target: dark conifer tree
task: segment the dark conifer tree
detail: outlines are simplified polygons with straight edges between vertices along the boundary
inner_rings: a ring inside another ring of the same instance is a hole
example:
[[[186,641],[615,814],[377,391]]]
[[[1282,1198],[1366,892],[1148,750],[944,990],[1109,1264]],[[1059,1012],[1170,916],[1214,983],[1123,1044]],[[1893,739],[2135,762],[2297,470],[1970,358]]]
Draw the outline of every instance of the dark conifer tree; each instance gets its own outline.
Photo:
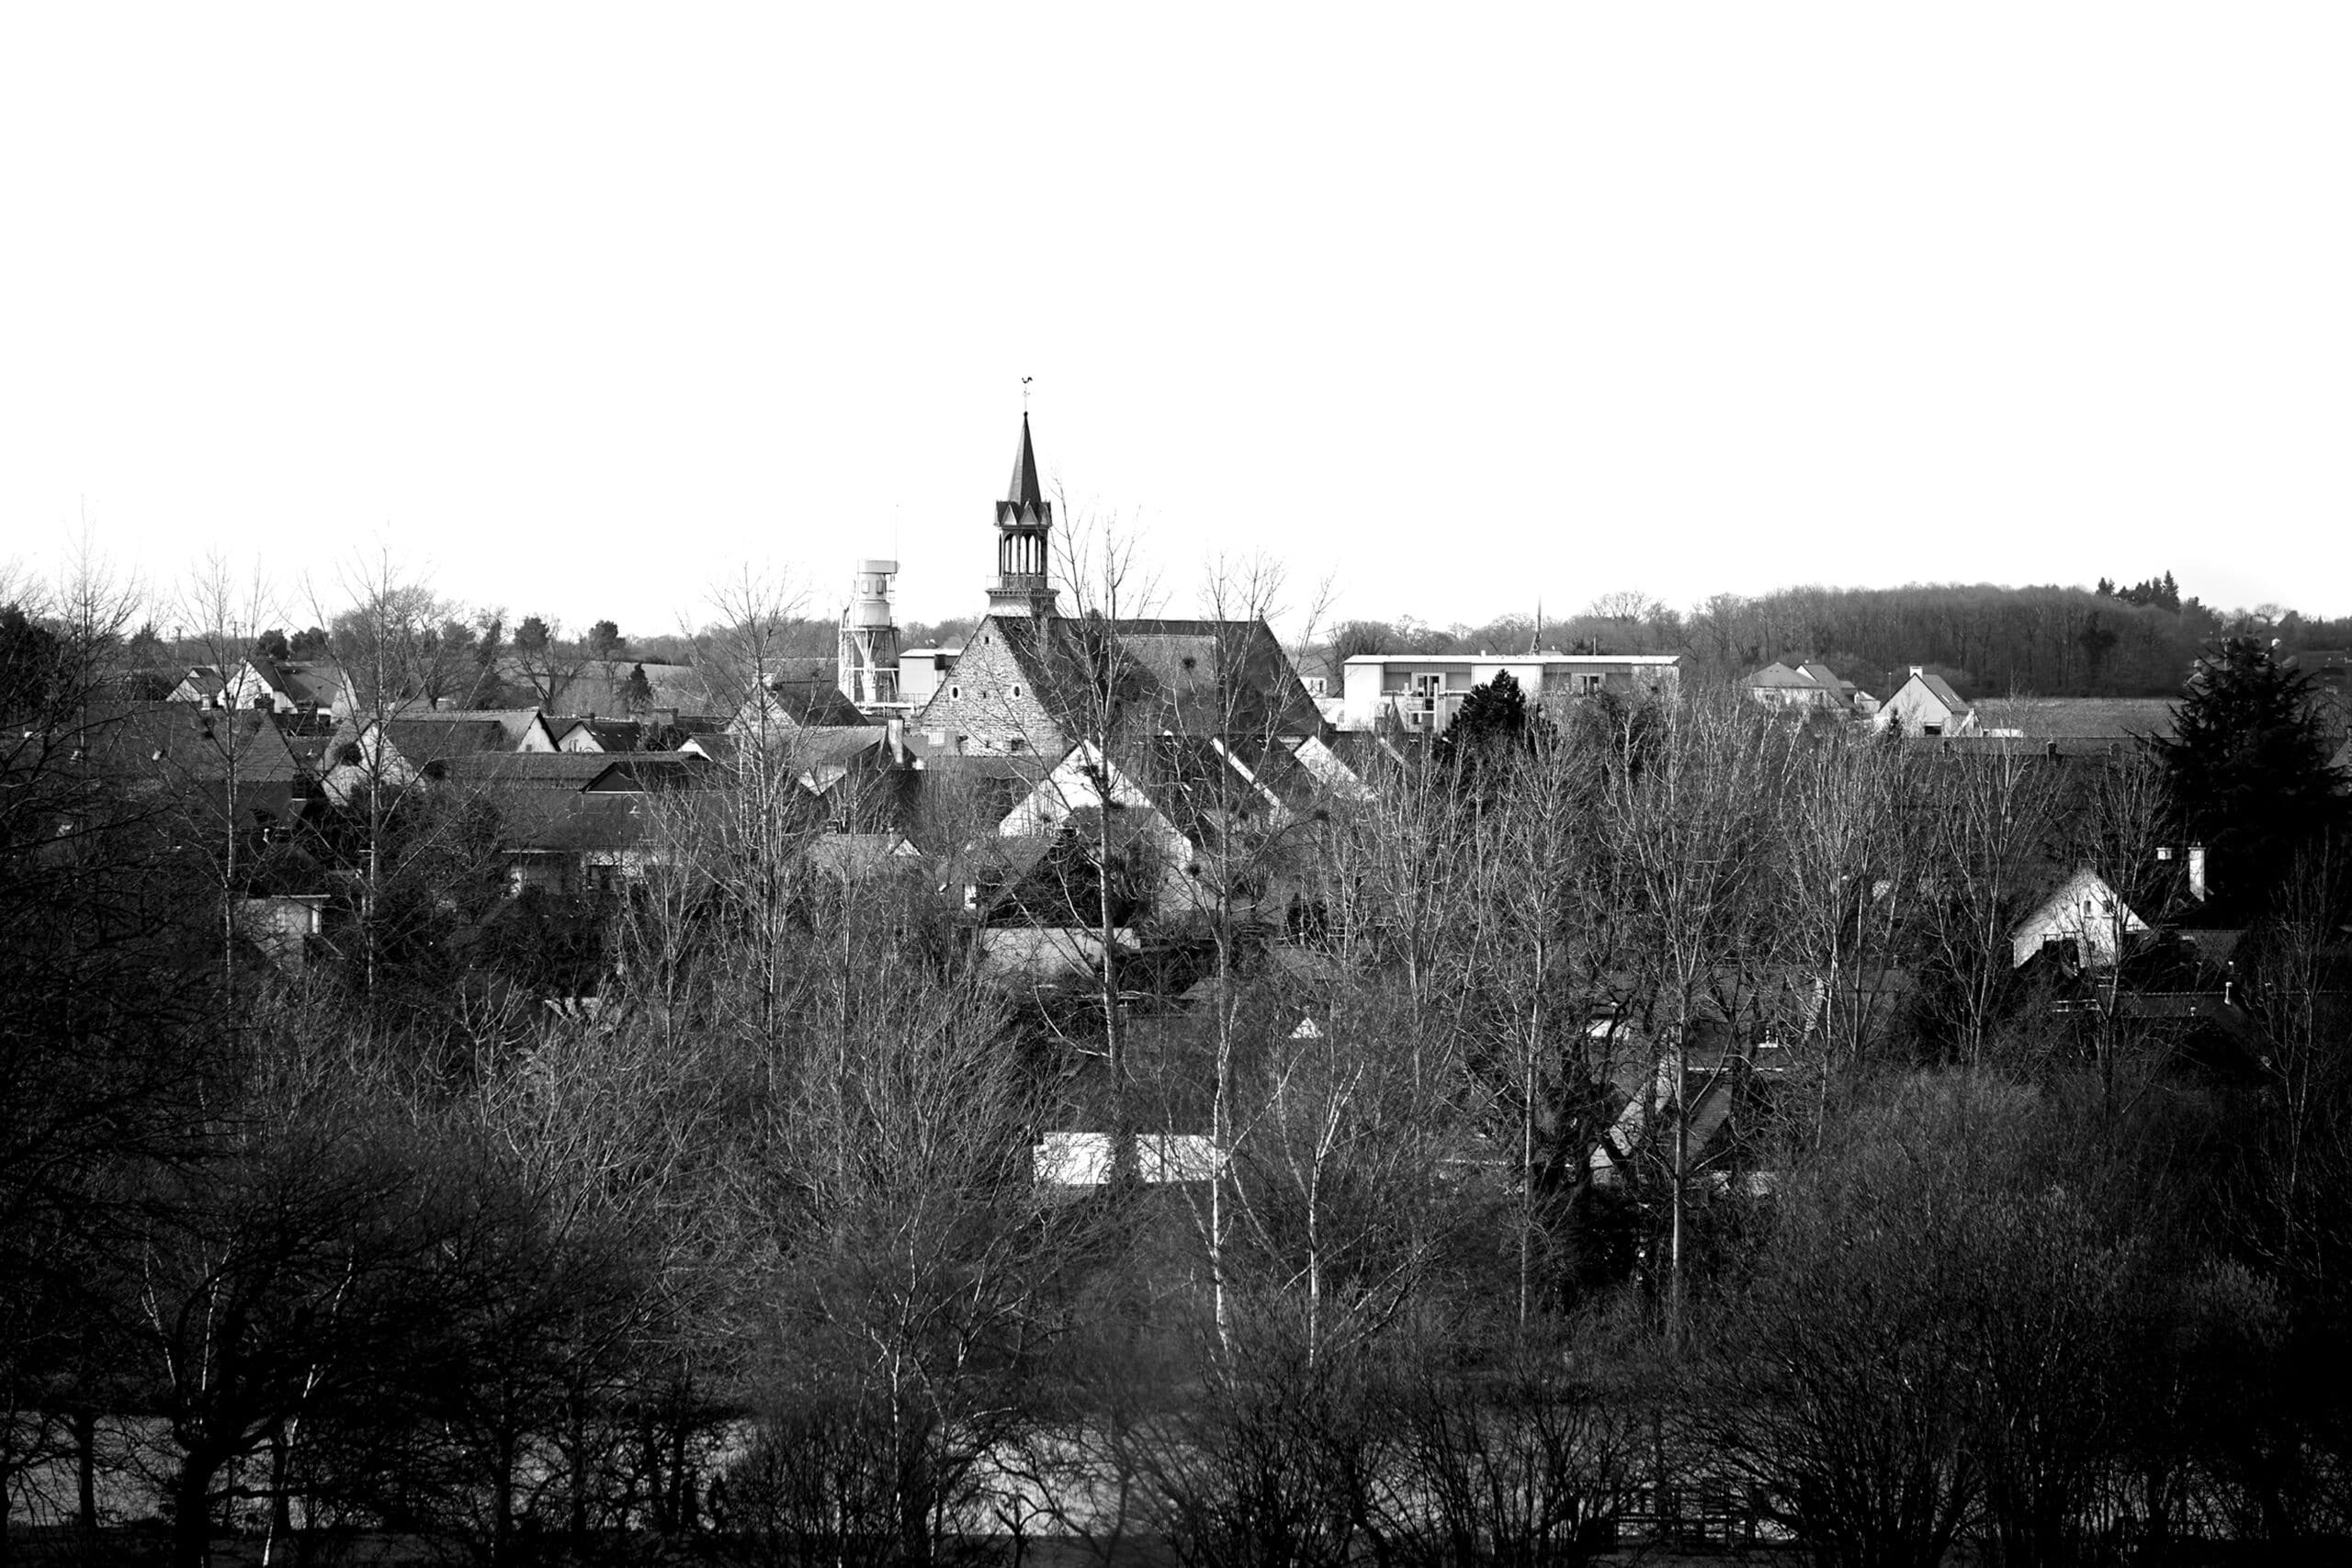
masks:
[[[2233,637],[2213,646],[2193,672],[2176,713],[2175,737],[2157,744],[2165,767],[2170,827],[2186,840],[2208,847],[2217,908],[2242,918],[2264,911],[2292,869],[2296,856],[2345,827],[2346,813],[2309,676],[2279,665],[2260,639]]]

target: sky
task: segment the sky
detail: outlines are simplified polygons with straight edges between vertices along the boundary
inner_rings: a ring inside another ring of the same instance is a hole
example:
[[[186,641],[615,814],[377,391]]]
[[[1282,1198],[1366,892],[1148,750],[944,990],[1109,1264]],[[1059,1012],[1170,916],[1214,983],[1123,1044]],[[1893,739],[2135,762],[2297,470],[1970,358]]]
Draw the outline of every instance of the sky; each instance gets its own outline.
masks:
[[[10,6],[0,10],[0,562],[48,572],[83,544],[170,594],[208,557],[275,580],[289,622],[358,560],[386,558],[462,603],[647,634],[707,619],[713,584],[747,568],[801,583],[812,612],[835,613],[859,556],[896,556],[902,620],[978,610],[1027,389],[1041,463],[1074,520],[1136,541],[1170,614],[1189,611],[1217,562],[1279,561],[1295,611],[1329,582],[1335,615],[1475,622],[1634,588],[1675,604],[1795,583],[2130,581],[2166,570],[2207,603],[2352,615],[2352,6],[2028,5],[1378,6]]]

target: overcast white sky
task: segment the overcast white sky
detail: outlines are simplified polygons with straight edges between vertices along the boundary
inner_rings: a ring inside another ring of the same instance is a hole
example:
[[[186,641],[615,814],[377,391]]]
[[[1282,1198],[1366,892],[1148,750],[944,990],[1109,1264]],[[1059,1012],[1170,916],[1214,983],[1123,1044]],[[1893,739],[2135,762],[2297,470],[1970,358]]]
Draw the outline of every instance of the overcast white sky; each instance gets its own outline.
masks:
[[[1042,462],[1073,497],[1144,532],[1178,610],[1213,555],[1266,551],[1304,581],[1335,572],[1346,614],[1466,621],[1636,586],[1676,603],[1795,582],[2066,581],[2172,571],[2206,602],[2351,614],[2352,7],[1878,4],[1385,8],[945,6],[11,6],[0,13],[0,556],[51,566],[85,516],[100,548],[163,581],[213,549],[296,581],[383,544],[457,598],[645,632],[698,615],[713,578],[750,561],[804,571],[830,614],[859,554],[899,552],[902,615],[928,618],[978,608],[1028,375]]]

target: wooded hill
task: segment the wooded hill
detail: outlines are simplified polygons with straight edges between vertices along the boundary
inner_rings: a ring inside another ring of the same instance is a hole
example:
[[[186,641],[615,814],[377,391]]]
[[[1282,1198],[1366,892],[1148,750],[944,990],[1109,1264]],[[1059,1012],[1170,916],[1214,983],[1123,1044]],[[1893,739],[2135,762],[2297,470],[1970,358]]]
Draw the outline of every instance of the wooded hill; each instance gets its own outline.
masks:
[[[2052,585],[1916,584],[1885,590],[1800,585],[1753,597],[1719,593],[1686,614],[1633,593],[1606,594],[1580,615],[1544,621],[1540,644],[1569,651],[1686,653],[1702,673],[1731,679],[1775,660],[1819,660],[1879,696],[1889,694],[1913,663],[1936,669],[1968,695],[2174,695],[2206,641],[2228,634],[2278,638],[2280,652],[2352,645],[2352,618],[2312,619],[2276,606],[2221,613],[2179,593],[2167,576],[2119,592]],[[1434,629],[1407,617],[1393,623],[1357,620],[1338,627],[1331,644],[1332,670],[1355,652],[1519,651],[1529,648],[1538,630],[1532,616],[1515,614],[1482,626]]]

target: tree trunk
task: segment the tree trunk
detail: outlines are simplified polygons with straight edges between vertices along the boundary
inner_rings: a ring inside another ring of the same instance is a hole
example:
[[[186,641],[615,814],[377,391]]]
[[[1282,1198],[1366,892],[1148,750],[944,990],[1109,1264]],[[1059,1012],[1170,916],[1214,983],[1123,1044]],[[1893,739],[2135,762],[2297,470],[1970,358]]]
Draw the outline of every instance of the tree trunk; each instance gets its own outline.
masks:
[[[210,1484],[218,1465],[197,1454],[185,1455],[170,1489],[174,1514],[172,1528],[172,1561],[176,1568],[209,1568],[209,1543],[212,1531]]]
[[[76,1411],[72,1418],[72,1433],[74,1446],[76,1476],[76,1518],[77,1531],[87,1554],[94,1556],[97,1525],[95,1494],[96,1444],[96,1418],[94,1411]]]

